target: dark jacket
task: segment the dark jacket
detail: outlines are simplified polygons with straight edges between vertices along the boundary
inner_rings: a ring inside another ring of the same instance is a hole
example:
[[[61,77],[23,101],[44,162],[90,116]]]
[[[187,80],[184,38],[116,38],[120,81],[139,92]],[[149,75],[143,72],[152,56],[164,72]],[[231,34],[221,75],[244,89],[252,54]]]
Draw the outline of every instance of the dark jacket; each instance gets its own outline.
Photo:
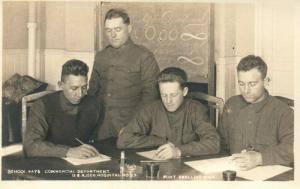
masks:
[[[180,149],[183,156],[205,155],[218,153],[220,148],[220,139],[215,129],[208,121],[207,110],[201,103],[190,99],[185,99],[182,105],[173,113],[169,114],[160,100],[154,102],[140,111],[135,117],[121,132],[117,142],[118,148],[142,148],[157,147],[166,143],[167,142],[171,142]]]
[[[100,101],[105,107],[105,116],[103,124],[99,125],[99,129],[97,135],[99,139],[104,139],[110,137],[116,137],[121,128],[125,126],[134,115],[137,110],[144,105],[152,101],[158,97],[158,92],[156,88],[156,80],[159,73],[159,68],[153,54],[147,49],[145,47],[134,44],[129,38],[122,48],[116,49],[110,46],[97,53],[95,59],[91,79],[89,85],[88,94],[96,95]]]
[[[26,131],[24,143],[24,149],[27,156],[44,156],[65,157],[67,150],[71,147],[81,145],[75,139],[75,137],[85,142],[88,142],[97,126],[99,121],[101,118],[101,108],[99,103],[94,103],[98,100],[95,97],[85,96],[78,105],[71,105],[61,92],[56,92],[45,96],[36,102],[34,104],[30,111]]]
[[[278,99],[266,93],[267,97],[260,102],[254,104],[250,104],[245,101],[241,95],[232,97],[226,102],[224,110],[218,130],[221,136],[221,148],[231,154],[234,153],[240,153],[243,149],[247,149],[247,147],[251,147],[258,151],[262,154],[263,165],[279,164],[286,165],[290,165],[293,161],[294,126],[294,112],[289,106]]]

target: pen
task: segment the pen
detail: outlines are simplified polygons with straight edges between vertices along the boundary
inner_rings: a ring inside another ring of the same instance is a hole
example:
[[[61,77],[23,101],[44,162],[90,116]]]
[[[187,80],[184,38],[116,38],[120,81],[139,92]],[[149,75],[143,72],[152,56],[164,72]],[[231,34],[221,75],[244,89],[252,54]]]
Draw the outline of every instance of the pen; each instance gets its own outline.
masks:
[[[80,140],[79,139],[75,137],[75,141],[76,139],[80,144],[84,145],[85,143]]]
[[[157,149],[153,156],[153,158],[157,157],[157,156],[160,152],[164,150],[164,148],[163,148],[159,150]],[[166,144],[165,145],[169,143],[168,137],[166,137]]]

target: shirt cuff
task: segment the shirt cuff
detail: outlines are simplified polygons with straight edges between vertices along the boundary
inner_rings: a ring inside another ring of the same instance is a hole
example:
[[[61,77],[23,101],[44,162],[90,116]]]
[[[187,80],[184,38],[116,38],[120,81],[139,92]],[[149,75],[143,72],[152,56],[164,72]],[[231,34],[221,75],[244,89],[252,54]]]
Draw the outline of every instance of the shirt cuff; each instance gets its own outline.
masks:
[[[65,146],[60,146],[57,151],[57,156],[59,157],[66,158],[67,157],[67,153],[70,148],[71,147]]]
[[[271,165],[275,163],[273,158],[274,156],[275,155],[267,152],[259,152],[261,153],[262,161],[262,165]]]

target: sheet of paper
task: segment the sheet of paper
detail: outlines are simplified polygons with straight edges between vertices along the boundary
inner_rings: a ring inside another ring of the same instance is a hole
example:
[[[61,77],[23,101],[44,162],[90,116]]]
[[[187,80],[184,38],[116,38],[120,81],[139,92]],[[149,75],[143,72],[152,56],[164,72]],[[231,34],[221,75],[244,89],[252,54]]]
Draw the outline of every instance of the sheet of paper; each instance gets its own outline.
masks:
[[[270,166],[259,166],[253,169],[246,171],[237,171],[237,176],[249,180],[253,180],[260,181],[265,180],[280,174],[285,172],[291,170],[292,168],[280,165],[272,165]]]
[[[150,150],[152,151],[137,152],[137,154],[147,158],[149,159],[156,160],[163,160],[159,158],[158,158],[155,156],[156,150]]]
[[[78,165],[87,164],[96,163],[110,160],[111,158],[111,157],[101,154],[98,156],[97,156],[85,159],[71,158],[62,158],[65,160],[74,165]]]
[[[23,151],[22,150],[22,144],[13,144],[15,145],[10,145],[2,148],[1,152],[2,156],[4,156],[19,152]]]
[[[250,170],[246,171],[239,171],[231,161],[231,157],[229,156],[230,157],[214,158],[215,159],[199,160],[186,162],[184,163],[195,169],[205,174],[222,172],[226,170],[235,170],[237,173],[237,177],[243,178],[249,180],[265,180],[292,169],[292,168],[279,165],[265,166],[259,166]]]
[[[226,170],[236,170],[236,168],[232,162],[231,159],[230,155],[229,157],[216,158],[212,159],[200,160],[186,162],[184,163],[195,169],[203,173],[207,173],[222,172]]]

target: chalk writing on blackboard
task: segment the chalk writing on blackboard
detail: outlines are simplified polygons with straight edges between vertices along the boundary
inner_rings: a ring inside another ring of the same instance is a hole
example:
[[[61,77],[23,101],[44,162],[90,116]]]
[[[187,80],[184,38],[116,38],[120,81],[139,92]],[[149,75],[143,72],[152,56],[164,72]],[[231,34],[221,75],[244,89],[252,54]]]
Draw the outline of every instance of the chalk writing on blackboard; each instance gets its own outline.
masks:
[[[157,34],[156,29],[154,26],[148,26],[145,30],[145,38],[150,41],[154,39],[156,36],[156,32]]]
[[[104,2],[102,9],[104,13],[111,8],[124,8],[128,13],[133,27],[131,35],[132,40],[137,44],[144,46],[153,52],[161,70],[170,66],[180,67],[186,71],[190,80],[196,82],[208,82],[207,77],[210,52],[210,4],[204,3],[189,4],[181,3],[119,3]],[[105,40],[103,44],[108,43]]]
[[[183,56],[179,56],[177,59],[178,62],[181,63],[188,63],[198,66],[200,66],[204,64],[204,62],[203,58],[199,57],[190,58]]]

